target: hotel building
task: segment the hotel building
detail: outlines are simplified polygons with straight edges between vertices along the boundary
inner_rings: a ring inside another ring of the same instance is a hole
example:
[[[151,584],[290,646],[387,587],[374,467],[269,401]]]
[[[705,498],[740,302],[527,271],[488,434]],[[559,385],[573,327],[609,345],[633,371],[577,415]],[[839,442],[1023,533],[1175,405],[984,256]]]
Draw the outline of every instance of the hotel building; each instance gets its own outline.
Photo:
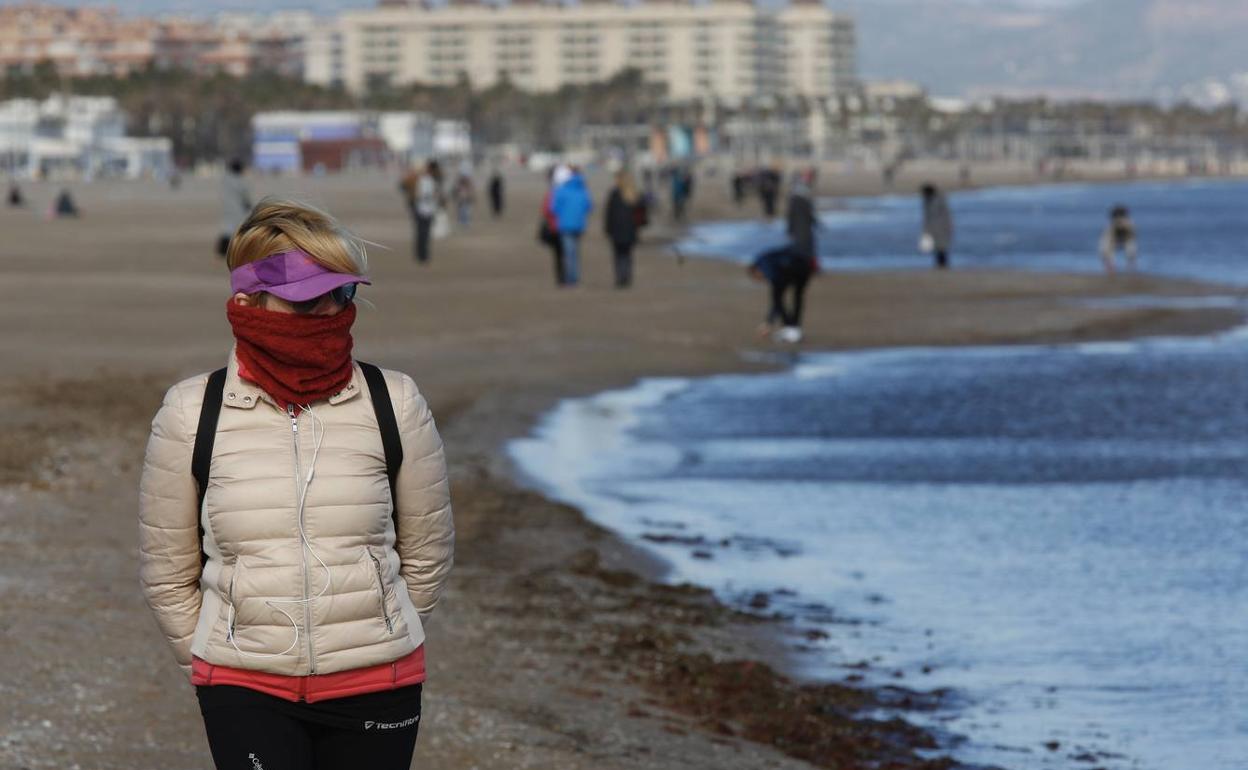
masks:
[[[326,85],[337,82],[358,93],[380,84],[454,85],[466,76],[475,88],[490,87],[504,78],[524,90],[547,91],[604,80],[629,67],[639,70],[647,81],[663,86],[671,100],[713,99],[730,104],[762,97],[825,97],[850,92],[855,86],[855,30],[852,18],[829,10],[818,0],[793,0],[782,9],[765,9],[748,0],[581,0],[576,3],[520,0],[503,3],[456,0],[445,3],[412,3],[385,0],[375,9],[346,12],[307,41],[306,78]]]

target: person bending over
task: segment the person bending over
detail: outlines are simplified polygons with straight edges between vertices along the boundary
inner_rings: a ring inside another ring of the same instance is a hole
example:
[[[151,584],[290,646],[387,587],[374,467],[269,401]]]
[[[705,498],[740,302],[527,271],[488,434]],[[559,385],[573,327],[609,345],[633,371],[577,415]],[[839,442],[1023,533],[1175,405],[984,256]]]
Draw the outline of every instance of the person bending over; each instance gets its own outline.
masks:
[[[790,245],[761,253],[748,268],[749,275],[757,280],[766,281],[770,288],[770,305],[764,324],[759,327],[760,336],[771,334],[778,342],[799,343],[803,336],[801,328],[805,291],[814,271],[814,265],[811,259],[801,254]]]

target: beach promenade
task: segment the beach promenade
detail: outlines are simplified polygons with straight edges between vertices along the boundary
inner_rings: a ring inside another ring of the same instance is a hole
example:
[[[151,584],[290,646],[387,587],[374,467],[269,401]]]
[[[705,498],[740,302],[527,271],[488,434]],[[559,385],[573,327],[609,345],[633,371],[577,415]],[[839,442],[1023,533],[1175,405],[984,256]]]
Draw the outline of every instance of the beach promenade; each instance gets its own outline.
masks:
[[[414,766],[444,768],[738,768],[844,766],[942,767],[912,755],[928,737],[895,724],[856,722],[844,716],[856,708],[928,700],[902,691],[870,692],[837,687],[804,690],[749,660],[784,669],[782,625],[736,615],[699,590],[652,584],[658,566],[570,510],[519,486],[500,448],[561,399],[626,385],[641,377],[755,370],[786,365],[795,350],[753,338],[765,306],[765,290],[733,265],[672,257],[661,240],[675,232],[661,220],[638,252],[635,289],[611,289],[610,251],[596,220],[584,243],[582,287],[555,289],[548,253],[536,239],[540,178],[514,175],[505,218],[492,220],[480,205],[472,228],[435,243],[432,264],[418,267],[411,258],[410,225],[392,178],[253,179],[255,192],[290,195],[324,206],[375,246],[355,336],[357,357],[410,373],[429,399],[447,446],[458,535],[456,570],[429,632],[424,723]],[[139,597],[136,574],[137,480],[149,423],[165,388],[184,376],[223,366],[230,344],[225,267],[212,253],[219,204],[216,180],[189,180],[176,192],[154,182],[93,184],[76,190],[82,219],[48,222],[40,216],[55,188],[29,187],[35,209],[0,214],[0,495],[0,768],[210,767],[196,704]],[[1071,300],[1138,294],[1189,296],[1217,288],[1139,276],[1076,276],[953,271],[823,274],[809,291],[805,350],[1112,339],[1149,334],[1202,334],[1238,323],[1234,310],[1088,306]],[[691,211],[693,221],[741,215],[727,200],[727,182],[702,182]],[[871,192],[839,180],[825,180],[826,192]],[[590,179],[600,203],[607,187],[602,176]]]

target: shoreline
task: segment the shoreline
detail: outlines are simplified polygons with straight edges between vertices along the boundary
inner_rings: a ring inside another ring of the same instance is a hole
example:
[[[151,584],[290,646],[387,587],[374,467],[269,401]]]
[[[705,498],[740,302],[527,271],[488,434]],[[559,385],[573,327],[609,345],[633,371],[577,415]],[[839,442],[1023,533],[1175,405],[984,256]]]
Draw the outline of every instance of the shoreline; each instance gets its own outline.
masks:
[[[574,571],[616,587],[650,583],[644,590],[657,596],[682,595],[706,604],[705,612],[744,629],[753,658],[720,660],[708,652],[680,652],[683,640],[660,636],[658,641],[626,636],[612,651],[618,655],[642,653],[662,661],[655,675],[643,683],[652,692],[662,693],[668,707],[700,720],[707,732],[744,737],[769,745],[786,746],[785,753],[819,767],[874,767],[876,762],[904,769],[975,768],[952,759],[946,752],[966,738],[962,735],[915,724],[907,716],[958,708],[964,696],[959,690],[884,683],[890,677],[900,682],[901,672],[880,672],[869,682],[873,665],[866,660],[830,659],[824,667],[847,672],[840,681],[805,674],[802,656],[815,651],[801,642],[828,639],[826,632],[804,630],[782,612],[769,612],[771,595],[758,594],[742,607],[717,597],[711,587],[669,580],[672,565],[644,544],[593,520],[582,508],[560,500],[541,480],[529,478],[509,453],[510,441],[530,437],[553,410],[567,402],[593,398],[606,392],[637,388],[646,377],[632,383],[587,395],[567,396],[536,417],[531,434],[511,438],[498,447],[499,463],[507,469],[505,482],[540,496],[543,505],[570,507],[577,518],[576,526],[591,532],[593,541],[602,533],[613,542],[599,546],[605,555],[583,553]],[[1114,329],[1111,333],[1068,337],[1042,336],[991,343],[957,344],[951,348],[1069,346],[1089,343],[1191,337],[1199,339],[1246,328],[1242,312],[1239,323],[1203,329],[1171,325],[1182,313],[1165,312],[1149,323]],[[722,702],[739,694],[738,689],[759,689],[767,695],[738,709],[724,707]],[[840,743],[846,730],[871,736],[872,753],[858,754],[854,743]],[[901,349],[893,346],[870,346],[848,350],[802,350],[803,355]],[[821,606],[836,625],[854,626],[864,619],[840,615],[833,607]],[[727,369],[677,379],[700,380],[745,372],[740,369]],[[692,681],[715,696],[685,696],[678,690]],[[751,375],[789,371],[802,362],[796,358]],[[803,738],[794,741],[783,725],[805,721]],[[823,716],[829,711],[836,716],[823,726],[807,712],[812,708]],[[747,717],[770,711],[773,718],[756,725]],[[886,721],[861,716],[862,712],[890,715]],[[912,348],[918,350],[946,347],[934,345]]]
[[[374,254],[374,308],[357,321],[360,358],[408,371],[428,396],[448,446],[459,540],[457,569],[430,631],[426,734],[417,745],[418,767],[810,768],[809,752],[848,751],[825,759],[845,766],[948,767],[914,753],[927,738],[903,726],[847,716],[872,701],[934,705],[902,690],[788,690],[759,662],[777,654],[775,627],[712,601],[707,592],[652,584],[640,552],[578,512],[519,486],[508,470],[504,447],[562,399],[625,386],[639,378],[775,370],[790,352],[748,337],[762,294],[731,265],[707,262],[676,264],[652,241],[639,255],[639,285],[626,295],[608,289],[605,257],[588,253],[586,286],[568,293],[549,287],[549,258],[530,241],[538,186],[514,192],[518,213],[435,245],[435,264],[415,271],[406,256],[407,222],[397,214],[392,192],[347,179],[306,182],[353,229],[396,248]],[[220,317],[222,270],[209,256],[216,188],[189,181],[175,201],[153,186],[144,211],[83,195],[87,219],[64,226],[19,221],[3,269],[22,278],[2,288],[7,323],[27,333],[5,335],[4,350],[19,365],[0,392],[6,432],[0,446],[0,495],[0,604],[23,635],[7,634],[0,664],[17,673],[0,693],[0,757],[31,766],[206,766],[207,753],[191,699],[135,593],[131,561],[134,484],[146,428],[163,389],[183,375],[218,365],[228,347],[228,329]],[[1098,276],[1026,276],[960,271],[950,275],[855,275],[813,285],[809,348],[837,350],[936,344],[959,345],[1126,339],[1162,330],[1195,335],[1236,326],[1243,316],[1236,310],[1071,307],[1072,300],[1150,293],[1172,296],[1228,292],[1214,285],[1134,276],[1109,282]],[[795,735],[804,715],[829,703],[819,728]],[[46,307],[46,287],[62,290],[69,312]],[[135,231],[168,247],[136,250]],[[94,252],[83,255],[71,247],[88,236]],[[71,741],[58,728],[72,718],[75,732]],[[57,694],[78,693],[71,711]],[[150,225],[152,210],[173,220]],[[703,210],[732,203],[710,197]],[[179,249],[194,260],[172,262]]]
[[[572,506],[582,525],[613,539],[610,562],[619,563],[621,553],[640,558],[623,569],[600,566],[597,554],[577,570],[606,582],[633,585],[635,578],[651,584],[650,590],[698,593],[720,614],[752,627],[754,642],[764,653],[762,658],[707,663],[694,677],[726,679],[714,686],[722,696],[741,681],[734,667],[753,669],[764,681],[749,684],[767,689],[768,697],[750,705],[757,710],[785,710],[780,706],[787,698],[799,701],[808,696],[850,708],[837,716],[854,715],[848,720],[860,729],[873,722],[856,715],[868,709],[893,713],[893,718],[877,737],[902,754],[864,756],[838,753],[819,739],[804,735],[804,745],[791,745],[786,753],[820,767],[857,767],[859,762],[882,761],[895,768],[966,768],[943,753],[963,737],[946,733],[938,743],[928,728],[896,724],[909,714],[940,709],[959,698],[955,691],[913,689],[883,684],[864,684],[870,663],[845,660],[832,666],[851,671],[841,683],[801,674],[802,631],[781,613],[764,613],[768,605],[762,602],[755,613],[715,597],[710,587],[668,581],[673,566],[649,548],[592,520],[582,508]],[[1121,325],[1109,324],[1074,334],[1041,335],[995,342],[951,343],[949,347],[1076,345],[1084,342],[1142,340],[1162,336],[1206,337],[1242,328],[1246,315],[1239,309],[1228,310],[1239,319],[1195,322],[1186,308],[1142,306],[1150,315]],[[702,716],[706,730],[734,736],[743,732],[752,740],[775,745],[787,743],[782,730],[749,724],[744,730],[731,720],[743,715],[732,710],[715,710],[715,700],[686,699],[656,683],[671,679],[671,669],[656,676],[650,687],[665,693],[669,705],[691,716]],[[533,492],[550,505],[569,505],[551,496],[555,492],[519,469],[509,450],[512,441],[527,438],[562,404],[622,389],[633,389],[648,377],[644,375],[631,383],[584,395],[564,396],[534,418],[529,433],[504,440],[496,450],[508,483]],[[1162,175],[1119,178],[1041,180],[958,187],[951,192],[1093,184],[1164,183],[1176,179]],[[897,349],[886,344],[849,348],[803,349],[757,373],[788,371],[800,363],[798,356],[846,351]],[[1197,296],[1243,296],[1243,287],[1174,278],[1199,289]],[[654,247],[672,249],[689,235],[688,225],[649,241]],[[866,194],[818,194],[817,199],[866,198],[909,194],[894,187]],[[697,380],[746,371],[735,367],[677,379]],[[1244,177],[1184,177],[1184,181],[1243,181]],[[733,269],[737,263],[715,256],[692,255]],[[634,639],[641,646],[663,654],[671,640],[653,645]],[[1037,274],[1022,268],[1016,270],[984,269],[970,272]],[[749,216],[734,216],[703,223],[758,220]],[[942,753],[934,758],[920,758],[913,750]],[[787,716],[801,719],[800,706]],[[839,724],[828,731],[836,735],[845,727]],[[837,622],[856,623],[862,619],[846,618]],[[687,661],[675,665],[688,672]],[[875,274],[894,272],[883,268]],[[820,207],[821,212],[838,208]]]

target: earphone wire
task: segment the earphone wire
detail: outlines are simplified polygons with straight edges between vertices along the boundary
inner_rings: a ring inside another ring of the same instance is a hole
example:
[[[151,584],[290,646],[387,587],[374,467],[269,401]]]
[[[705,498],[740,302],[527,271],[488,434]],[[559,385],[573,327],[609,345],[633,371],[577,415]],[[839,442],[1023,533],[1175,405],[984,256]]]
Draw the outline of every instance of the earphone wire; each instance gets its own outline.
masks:
[[[264,604],[283,614],[290,623],[294,632],[294,637],[290,645],[283,651],[276,653],[265,653],[249,652],[241,649],[236,640],[234,624],[235,609],[232,601],[227,601],[227,639],[236,651],[243,656],[257,658],[271,658],[286,655],[298,645],[300,634],[299,625],[290,613],[274,605],[281,604],[300,604],[309,605],[313,600],[321,598],[329,590],[331,583],[331,570],[312,547],[305,528],[304,518],[307,495],[315,473],[316,462],[325,436],[325,427],[323,422],[319,420],[309,405],[299,405],[302,410],[308,413],[312,427],[314,444],[312,457],[306,479],[302,479],[299,497],[297,501],[297,523],[301,544],[324,569],[326,578],[324,587],[314,596],[296,599],[266,599]],[[296,467],[296,481],[300,482],[301,469]],[[310,611],[310,607],[306,607],[305,612]]]

